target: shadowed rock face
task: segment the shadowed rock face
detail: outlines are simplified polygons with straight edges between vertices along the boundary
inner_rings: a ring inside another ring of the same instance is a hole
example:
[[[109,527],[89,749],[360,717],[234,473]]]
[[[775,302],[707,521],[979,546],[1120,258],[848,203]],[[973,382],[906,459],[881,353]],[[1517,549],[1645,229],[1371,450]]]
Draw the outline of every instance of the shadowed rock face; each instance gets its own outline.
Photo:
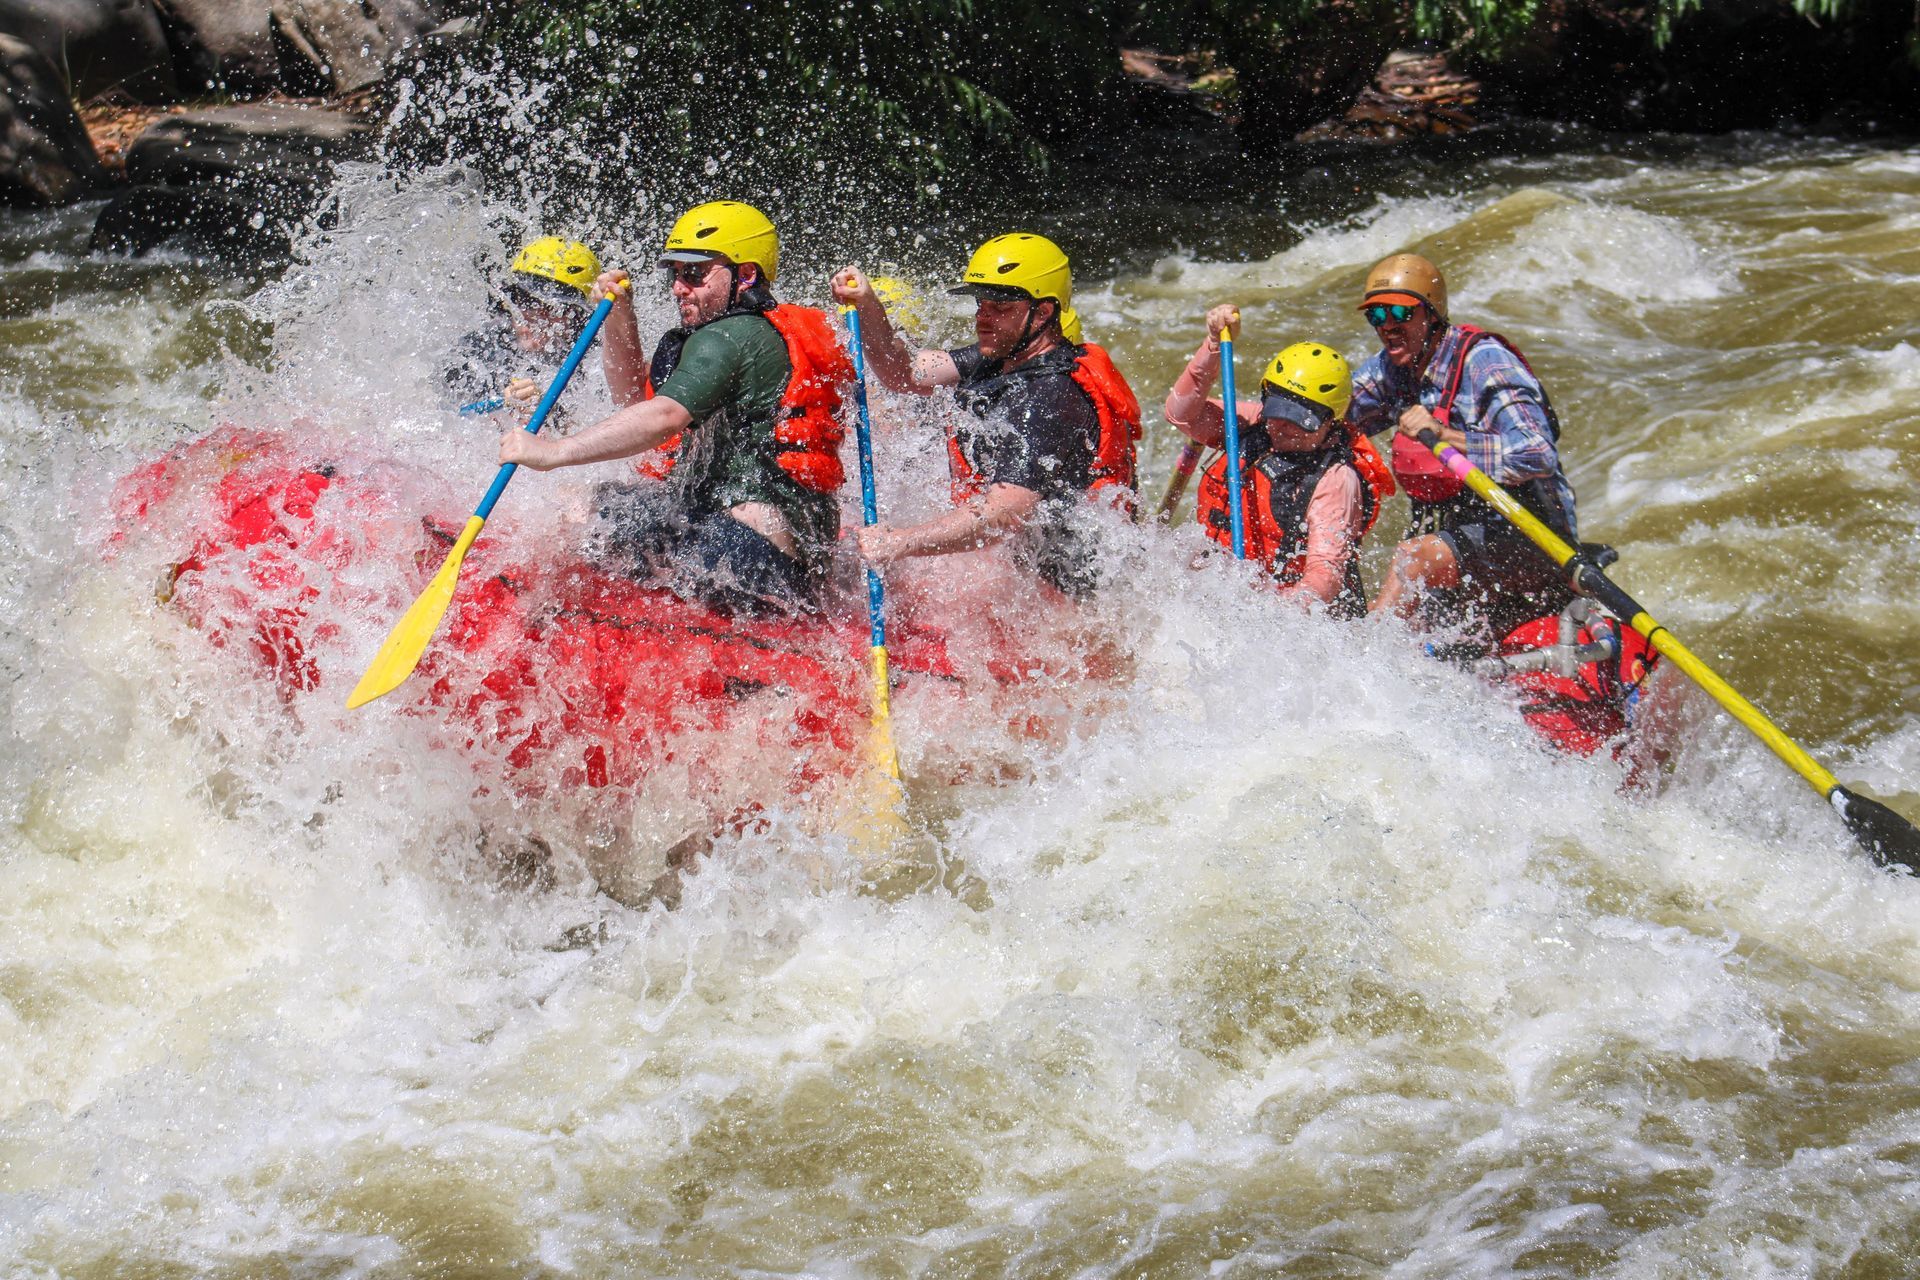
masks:
[[[153,0],[175,48],[176,72],[185,93],[219,93],[242,97],[268,92],[283,85],[280,55],[272,32],[272,0]]]
[[[75,200],[104,183],[106,175],[53,67],[36,50],[17,38],[0,34],[0,204],[19,206],[59,205]]]
[[[60,80],[71,87],[72,96],[85,100],[112,93],[138,102],[168,102],[178,97],[173,58],[158,14],[149,0],[0,0],[0,33],[14,35],[39,51],[54,68]]]
[[[1367,86],[1360,90],[1351,106],[1342,114],[1297,134],[1298,142],[1334,141],[1388,143],[1424,136],[1443,136],[1467,132],[1477,127],[1476,111],[1482,91],[1478,81],[1456,70],[1443,54],[1426,54],[1402,51],[1389,55]]]
[[[295,95],[352,93],[378,82],[393,58],[439,24],[445,7],[441,0],[0,0],[0,34],[12,34],[40,52],[79,101],[106,98],[159,105],[210,92],[245,97],[281,90]]]
[[[283,85],[291,91],[316,90],[345,95],[378,83],[392,58],[438,24],[441,5],[421,0],[373,0],[349,4],[334,0],[271,0],[272,31],[282,50]],[[288,54],[304,63],[304,72],[315,78],[306,86],[295,84]]]
[[[97,221],[92,245],[98,250],[139,254],[175,238],[251,257],[285,254],[291,228],[315,209],[325,194],[335,163],[365,156],[373,143],[370,126],[359,116],[343,110],[293,104],[246,104],[162,116],[147,127],[128,149],[126,170],[133,187],[104,208]]]

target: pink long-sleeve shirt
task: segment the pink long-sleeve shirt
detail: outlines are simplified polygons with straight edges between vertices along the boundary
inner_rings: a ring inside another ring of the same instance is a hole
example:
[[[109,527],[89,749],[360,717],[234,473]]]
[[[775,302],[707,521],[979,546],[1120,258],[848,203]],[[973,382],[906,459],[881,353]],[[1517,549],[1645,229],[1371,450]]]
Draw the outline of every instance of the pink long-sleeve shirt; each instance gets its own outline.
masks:
[[[1307,507],[1306,560],[1301,580],[1281,593],[1307,604],[1309,598],[1331,605],[1343,586],[1348,565],[1356,555],[1366,526],[1362,478],[1350,465],[1329,467],[1317,484]],[[1223,400],[1206,396],[1219,372],[1220,348],[1210,335],[1194,354],[1169,393],[1164,407],[1166,420],[1197,443],[1220,448],[1224,442],[1225,409]],[[1264,430],[1260,400],[1239,400],[1237,407],[1241,431]]]

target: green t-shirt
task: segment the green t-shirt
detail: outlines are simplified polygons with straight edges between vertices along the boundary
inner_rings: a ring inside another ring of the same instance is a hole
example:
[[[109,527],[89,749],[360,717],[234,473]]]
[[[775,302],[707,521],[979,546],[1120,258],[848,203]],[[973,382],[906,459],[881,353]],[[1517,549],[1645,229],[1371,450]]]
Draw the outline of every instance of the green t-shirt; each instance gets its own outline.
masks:
[[[671,478],[690,516],[723,512],[742,502],[765,502],[779,508],[792,526],[804,563],[817,568],[838,536],[839,512],[834,496],[805,489],[778,466],[779,449],[772,433],[792,370],[785,343],[769,321],[757,315],[730,315],[703,325],[687,337],[675,370],[655,391],[681,404],[694,419],[683,436]]]

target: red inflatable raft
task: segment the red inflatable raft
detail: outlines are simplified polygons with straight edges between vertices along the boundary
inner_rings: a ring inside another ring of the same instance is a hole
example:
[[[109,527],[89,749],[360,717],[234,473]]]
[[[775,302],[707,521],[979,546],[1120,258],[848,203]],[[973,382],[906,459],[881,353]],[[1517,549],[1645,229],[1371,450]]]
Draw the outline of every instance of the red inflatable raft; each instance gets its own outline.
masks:
[[[849,772],[869,721],[868,635],[857,604],[835,622],[742,619],[722,615],[584,564],[545,564],[483,536],[467,558],[453,605],[412,679],[389,699],[447,725],[477,756],[500,761],[521,795],[558,787],[626,787],[676,763],[697,744],[736,743],[726,761],[771,761],[789,792],[805,792],[829,775]],[[321,674],[370,657],[379,636],[439,567],[464,518],[433,519],[412,524],[411,546],[375,545],[406,519],[378,507],[374,483],[349,484],[290,437],[229,427],[177,448],[122,480],[114,496],[122,551],[134,537],[170,537],[178,550],[161,582],[161,596],[220,647],[243,646],[291,704],[309,694],[332,701]],[[908,676],[951,676],[940,638],[912,632],[889,636],[893,670]],[[413,565],[403,587],[356,588],[373,556]]]
[[[1560,613],[1535,619],[1513,629],[1492,652],[1472,662],[1473,668],[1519,696],[1522,716],[1548,743],[1571,754],[1589,756],[1605,749],[1620,757],[1639,718],[1648,682],[1659,659],[1642,636],[1585,598],[1576,598]]]

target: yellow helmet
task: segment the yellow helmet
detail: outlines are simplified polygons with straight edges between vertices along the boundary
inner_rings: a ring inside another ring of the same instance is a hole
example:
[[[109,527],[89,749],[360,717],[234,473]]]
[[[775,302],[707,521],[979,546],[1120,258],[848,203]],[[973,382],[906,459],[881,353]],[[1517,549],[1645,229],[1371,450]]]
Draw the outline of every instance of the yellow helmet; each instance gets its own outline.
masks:
[[[982,290],[1015,290],[1037,300],[1055,300],[1060,306],[1063,332],[1068,314],[1072,291],[1069,261],[1064,252],[1048,238],[1032,233],[1013,233],[989,239],[973,253],[963,277],[964,283],[950,293],[976,295]]]
[[[1081,324],[1076,310],[1070,305],[1065,305],[1060,316],[1060,326],[1063,337],[1067,343],[1077,346],[1082,345],[1084,340]]]
[[[1389,256],[1378,263],[1368,272],[1360,307],[1381,303],[1427,304],[1442,322],[1447,319],[1447,291],[1443,276],[1433,263],[1419,255],[1405,253]]]
[[[1317,342],[1298,342],[1280,351],[1265,368],[1262,384],[1264,417],[1289,420],[1311,431],[1344,414],[1352,399],[1352,378],[1349,364],[1332,346]]]
[[[887,311],[896,328],[916,337],[922,337],[927,333],[928,319],[925,301],[912,285],[896,277],[884,276],[869,277],[869,283]]]
[[[578,292],[581,298],[571,298],[563,293],[555,296],[576,303],[590,295],[593,284],[601,269],[600,261],[595,253],[583,243],[564,240],[556,236],[545,236],[527,243],[516,256],[510,267],[512,273],[554,283]]]
[[[660,262],[701,262],[719,255],[737,266],[751,263],[757,266],[768,284],[777,278],[780,246],[777,232],[771,221],[758,209],[741,202],[721,200],[701,204],[683,213],[668,233]]]

